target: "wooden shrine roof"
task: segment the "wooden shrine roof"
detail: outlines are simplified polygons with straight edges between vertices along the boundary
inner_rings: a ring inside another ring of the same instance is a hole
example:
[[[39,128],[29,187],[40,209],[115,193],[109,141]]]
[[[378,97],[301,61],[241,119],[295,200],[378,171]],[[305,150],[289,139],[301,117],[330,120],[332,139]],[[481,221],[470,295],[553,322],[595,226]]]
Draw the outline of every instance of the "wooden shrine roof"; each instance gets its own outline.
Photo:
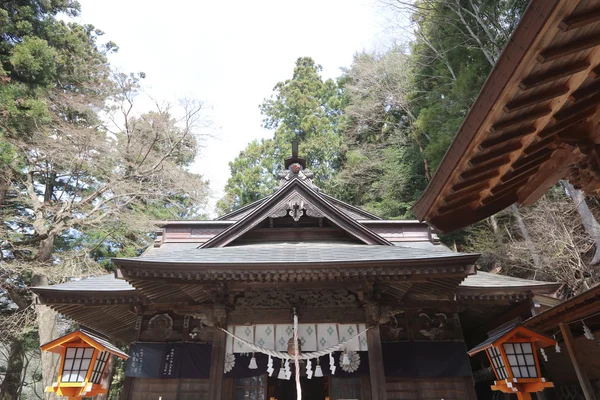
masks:
[[[559,304],[525,321],[522,325],[544,332],[558,329],[558,323],[569,323],[598,315],[600,312],[600,284],[590,289]]]
[[[532,0],[463,123],[426,191],[412,208],[419,219],[427,221],[442,232],[456,230],[483,219],[513,204],[531,205],[562,178],[567,177],[574,186],[591,193],[600,189],[599,155],[596,143],[600,143],[597,110],[600,98],[600,0]]]
[[[431,250],[405,246],[393,246],[311,242],[289,243],[266,243],[215,248],[191,248],[183,244],[167,245],[150,249],[139,257],[112,259],[116,264],[121,266],[138,264],[142,265],[163,264],[170,264],[204,266],[230,266],[239,265],[250,266],[263,265],[267,266],[280,265],[288,267],[312,265],[310,266],[343,265],[371,263],[380,265],[384,263],[392,263],[399,264],[409,262],[416,265],[430,260],[432,264],[440,264],[445,261],[473,263],[479,258],[479,254],[471,254],[440,250]]]
[[[57,298],[69,293],[82,294],[88,293],[91,286],[97,294],[98,292],[97,302],[102,303],[100,294],[111,295],[116,296],[131,292],[137,292],[140,299],[144,298],[136,288],[124,279],[115,277],[114,273],[107,275],[79,280],[56,285],[35,287],[31,289],[37,294],[46,299]],[[536,281],[506,276],[479,271],[475,274],[469,275],[459,284],[459,293],[466,293],[477,290],[484,295],[487,290],[499,289],[526,291],[534,291],[538,290],[545,292],[556,290],[560,284],[540,281]],[[597,289],[598,295],[600,298],[600,285]]]
[[[381,220],[381,218],[358,207],[349,204],[327,194],[321,191],[319,195],[333,204],[337,209],[351,218],[358,220]],[[237,221],[244,218],[246,216],[261,205],[269,201],[269,199],[274,195],[269,195],[245,206],[239,209],[223,215],[217,218],[216,221]]]

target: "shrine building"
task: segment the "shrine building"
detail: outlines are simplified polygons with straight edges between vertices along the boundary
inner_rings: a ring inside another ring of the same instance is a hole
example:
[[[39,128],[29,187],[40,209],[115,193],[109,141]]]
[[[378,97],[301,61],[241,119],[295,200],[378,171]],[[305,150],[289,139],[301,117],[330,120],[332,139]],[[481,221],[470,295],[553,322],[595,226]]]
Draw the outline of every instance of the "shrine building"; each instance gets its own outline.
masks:
[[[295,147],[290,158],[283,160],[279,186],[270,196],[213,220],[161,222],[154,245],[138,257],[113,259],[117,274],[33,289],[41,302],[89,330],[130,348],[121,399],[295,400],[300,386],[304,400],[461,399],[491,398],[489,364],[486,357],[469,359],[466,351],[487,338],[487,332],[516,319],[524,320],[551,304],[548,296],[558,289],[558,284],[526,280],[477,271],[476,264],[479,255],[454,252],[441,243],[428,224],[416,221],[386,220],[327,195],[313,183],[313,175]]]

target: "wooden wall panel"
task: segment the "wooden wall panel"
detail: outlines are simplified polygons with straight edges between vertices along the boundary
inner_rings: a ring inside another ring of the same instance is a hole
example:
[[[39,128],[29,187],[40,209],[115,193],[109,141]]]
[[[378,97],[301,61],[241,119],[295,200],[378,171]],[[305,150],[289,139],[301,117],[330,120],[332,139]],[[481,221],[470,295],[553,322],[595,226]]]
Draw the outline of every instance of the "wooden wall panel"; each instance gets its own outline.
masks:
[[[208,400],[209,383],[208,379],[163,379],[141,378],[131,378],[131,389],[127,400],[156,400],[160,398],[163,400]]]
[[[441,399],[448,400],[460,400],[471,399],[471,395],[468,387],[469,381],[463,377],[435,378],[402,378],[386,377],[386,387],[388,399],[417,400],[437,400]]]

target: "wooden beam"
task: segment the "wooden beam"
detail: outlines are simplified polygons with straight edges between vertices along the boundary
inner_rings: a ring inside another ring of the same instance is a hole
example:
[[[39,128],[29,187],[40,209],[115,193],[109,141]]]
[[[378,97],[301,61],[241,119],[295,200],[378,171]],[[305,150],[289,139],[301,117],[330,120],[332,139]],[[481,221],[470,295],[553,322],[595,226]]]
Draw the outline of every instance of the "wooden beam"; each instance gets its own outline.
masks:
[[[513,170],[522,170],[522,168],[528,168],[533,165],[537,165],[547,160],[552,154],[553,150],[549,148],[541,148],[540,150],[524,156],[517,160],[512,166]]]
[[[563,337],[566,348],[577,376],[579,382],[586,400],[595,400],[595,396],[594,391],[586,372],[584,368],[581,366],[573,338],[570,328],[567,324],[561,322],[559,325],[560,330]]]
[[[593,79],[598,78],[596,77],[600,76],[600,65],[599,65],[594,68],[588,73],[588,76]]]
[[[540,109],[531,111],[513,118],[497,123],[492,126],[490,130],[492,133],[500,131],[522,123],[531,121],[543,117],[552,113],[552,109],[548,107],[545,107]]]
[[[477,155],[471,158],[469,164],[473,165],[477,165],[486,161],[497,158],[521,149],[523,146],[523,142],[517,141],[519,142],[514,142],[500,148],[491,151],[481,152]]]
[[[548,128],[546,128],[539,133],[539,138],[544,139],[556,133],[560,132],[586,120],[591,117],[595,114],[597,109],[597,105],[586,109],[556,123]]]
[[[472,186],[480,181],[486,181],[497,177],[500,175],[500,171],[496,169],[485,173],[480,175],[478,175],[473,178],[466,180],[460,181],[452,187],[453,192],[457,192],[468,187]]]
[[[575,156],[573,151],[565,149],[557,149],[552,156],[540,169],[538,173],[529,183],[527,186],[522,188],[518,193],[519,203],[525,206],[533,205],[548,189],[558,182],[564,175]]]
[[[439,207],[437,211],[441,215],[453,210],[464,205],[469,204],[480,199],[480,194],[483,189],[481,189],[473,193],[468,196],[456,199],[450,202],[445,203],[443,206]],[[488,183],[489,182],[485,182],[487,188]]]
[[[595,109],[600,103],[600,92],[598,92],[584,101],[579,102],[565,110],[562,110],[552,116],[553,121],[562,121],[587,110],[591,109]]]
[[[227,335],[226,333],[215,328],[213,332],[213,336],[209,382],[210,384],[208,400],[221,400],[222,390],[223,385],[224,365],[225,352]]]
[[[517,188],[527,182],[530,177],[529,175],[522,176],[510,180],[498,185],[491,190],[490,195],[495,196],[501,197],[509,192],[514,190],[515,192],[518,190]]]
[[[522,128],[507,132],[495,135],[490,136],[479,145],[480,151],[487,150],[497,145],[509,142],[511,140],[519,138],[532,134],[536,132],[536,128],[532,126],[530,127]]]
[[[488,162],[473,166],[467,169],[460,175],[460,179],[466,180],[479,175],[498,168],[509,163],[511,159],[510,155],[506,155],[506,156],[496,159],[489,160]]]
[[[455,200],[462,199],[475,192],[478,193],[482,190],[488,187],[489,183],[486,181],[481,181],[472,186],[467,187],[461,190],[459,190],[448,195],[444,199],[445,203],[448,204],[454,202]]]
[[[536,94],[518,98],[508,103],[504,107],[504,111],[508,113],[512,112],[528,107],[547,101],[566,94],[569,92],[569,88],[565,86],[560,86],[562,87],[551,88],[541,93],[536,93]]]
[[[572,15],[568,17],[559,23],[559,28],[564,32],[577,28],[578,28],[600,21],[600,8],[596,8],[577,15]]]
[[[519,83],[519,88],[522,90],[528,90],[534,88],[543,84],[551,82],[571,75],[589,69],[590,63],[586,61],[579,61],[569,65],[557,67],[544,72],[533,74],[528,76]]]
[[[371,386],[371,400],[387,400],[387,396],[385,375],[383,361],[380,330],[378,325],[377,325],[366,332],[367,339],[368,357]]]
[[[543,139],[531,144],[524,150],[523,154],[528,157],[542,149],[544,149],[555,143],[556,137],[557,136],[552,135]]]
[[[596,81],[592,81],[589,85],[578,89],[569,95],[569,100],[574,103],[578,102],[587,97],[598,93],[600,90],[600,80]]]
[[[541,63],[547,63],[545,62],[556,60],[563,57],[589,49],[594,47],[600,45],[600,35],[597,34],[583,38],[578,38],[566,44],[548,48],[543,51],[538,55],[537,60]]]
[[[510,171],[501,178],[501,184],[507,183],[522,176],[529,175],[529,176],[534,175],[538,171],[540,167],[543,162],[547,161],[547,159],[540,160],[533,160],[537,162],[529,164],[521,168]],[[550,157],[551,153],[549,153],[548,158]]]

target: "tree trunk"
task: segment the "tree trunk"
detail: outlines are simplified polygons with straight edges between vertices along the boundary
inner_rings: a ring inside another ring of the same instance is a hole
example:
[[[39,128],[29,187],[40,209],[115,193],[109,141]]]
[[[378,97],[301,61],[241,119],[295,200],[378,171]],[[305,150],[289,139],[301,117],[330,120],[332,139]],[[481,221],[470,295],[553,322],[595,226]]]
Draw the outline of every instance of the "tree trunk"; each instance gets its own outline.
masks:
[[[50,233],[47,238],[41,241],[39,245],[37,254],[36,255],[36,261],[44,263],[51,260],[54,248],[54,244],[56,236],[54,233]]]
[[[41,346],[42,345],[58,338],[57,313],[49,307],[41,304],[36,304],[36,309],[38,325],[38,332]],[[51,385],[56,379],[58,375],[60,363],[60,356],[54,353],[48,352],[41,352],[41,361],[42,381],[44,388]],[[34,275],[32,282],[33,286],[44,286],[48,285],[48,281],[47,277],[40,275]],[[48,392],[44,394],[46,400],[51,400],[58,399],[56,393]]]
[[[541,267],[541,263],[539,255],[529,234],[528,230],[520,213],[517,206],[514,203],[510,208],[513,215],[517,221],[517,225],[521,234],[525,241],[528,249],[532,258],[534,265],[537,269]]]
[[[496,215],[493,215],[489,217],[489,221],[490,225],[491,226],[495,237],[500,244],[501,242],[502,235],[501,235],[497,220],[495,216]]]
[[[594,265],[600,263],[600,225],[590,210],[583,194],[580,190],[575,189],[568,181],[560,181],[567,194],[575,203],[584,228],[595,244],[595,252],[591,264]]]
[[[14,338],[10,345],[10,350],[7,365],[6,375],[0,387],[0,400],[18,400],[18,395],[21,384],[21,378],[24,362],[25,350],[23,342],[21,338]]]

